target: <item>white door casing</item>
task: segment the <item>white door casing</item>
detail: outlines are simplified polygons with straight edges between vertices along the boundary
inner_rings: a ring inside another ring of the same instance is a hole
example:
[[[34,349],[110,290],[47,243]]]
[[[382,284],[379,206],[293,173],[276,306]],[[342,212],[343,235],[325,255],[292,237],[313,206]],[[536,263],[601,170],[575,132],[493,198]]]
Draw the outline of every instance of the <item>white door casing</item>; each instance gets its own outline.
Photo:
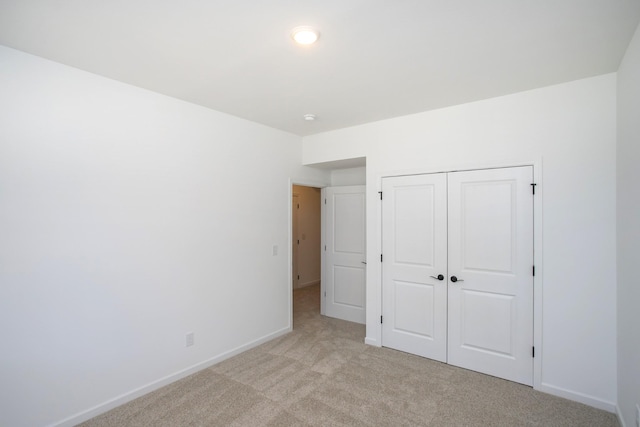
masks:
[[[531,187],[533,176],[532,166],[448,173],[449,256],[449,336],[448,360],[450,364],[481,372],[528,385],[533,385],[533,197]]]
[[[297,194],[293,194],[292,199],[292,288],[297,289],[299,285],[299,268],[298,264],[299,256],[299,230],[298,232],[299,224],[299,197]]]
[[[365,209],[365,186],[346,186],[342,187],[328,187],[324,189],[325,204],[322,206],[325,211],[325,269],[322,280],[326,294],[325,299],[325,315],[354,322],[365,324],[366,250],[365,238],[366,232]]]
[[[382,265],[382,306],[384,321],[382,327],[382,345],[529,385],[533,383],[533,197],[531,190],[533,167],[508,168],[383,178],[382,232],[384,261]],[[435,279],[440,273],[446,279],[441,282]]]
[[[447,340],[447,263],[446,174],[428,174],[384,179],[382,188],[384,197],[382,219],[384,249],[383,278],[383,345],[436,360],[446,362]]]

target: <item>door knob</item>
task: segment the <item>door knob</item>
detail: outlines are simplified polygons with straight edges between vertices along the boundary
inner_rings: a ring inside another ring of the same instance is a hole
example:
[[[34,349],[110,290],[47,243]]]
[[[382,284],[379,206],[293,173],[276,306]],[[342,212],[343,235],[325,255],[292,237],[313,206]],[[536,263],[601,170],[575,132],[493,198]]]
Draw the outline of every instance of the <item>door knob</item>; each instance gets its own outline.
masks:
[[[463,279],[459,279],[455,276],[451,276],[450,280],[454,283],[459,281],[461,281],[459,282],[464,281]]]
[[[440,273],[437,277],[435,276],[430,276],[430,277],[441,281],[444,280],[444,276],[441,274]]]

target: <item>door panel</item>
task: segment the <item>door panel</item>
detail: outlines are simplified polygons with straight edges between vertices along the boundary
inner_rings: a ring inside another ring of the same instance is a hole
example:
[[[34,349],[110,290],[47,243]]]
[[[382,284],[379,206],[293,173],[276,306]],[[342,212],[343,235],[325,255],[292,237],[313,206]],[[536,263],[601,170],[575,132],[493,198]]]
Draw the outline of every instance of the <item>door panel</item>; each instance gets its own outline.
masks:
[[[515,208],[512,204],[515,181],[495,181],[493,182],[469,182],[462,184],[460,224],[463,241],[462,246],[464,250],[462,261],[466,270],[472,270],[494,272],[513,273],[512,268],[515,255],[514,249],[515,234]],[[491,242],[491,250],[487,250],[487,242]]]
[[[365,253],[365,249],[364,245],[365,241],[364,217],[365,203],[364,193],[359,190],[347,190],[340,188],[335,188],[329,193],[334,193],[332,198],[334,213],[333,217],[334,221],[334,249],[336,253],[361,255]]]
[[[395,281],[394,283],[395,309],[393,315],[394,326],[396,331],[402,332],[432,339],[436,335],[434,329],[434,315],[433,307],[435,303],[435,286],[428,284],[423,284]]]
[[[365,248],[365,186],[346,186],[344,187],[329,187],[325,189],[326,208],[326,250],[325,255],[327,271],[323,278],[326,292],[325,312],[327,316],[360,323],[365,323],[365,263],[366,259]]]
[[[463,289],[461,293],[462,305],[465,309],[462,313],[462,335],[461,342],[463,347],[513,357],[513,329],[509,326],[513,325],[515,310],[515,297],[508,295],[494,294],[487,292],[479,292]]]
[[[383,322],[382,345],[446,362],[446,306],[447,296],[446,283],[430,276],[447,275],[446,228],[446,176],[442,174],[392,177],[383,179],[383,277]]]
[[[364,283],[364,268],[360,267],[350,267],[334,265],[334,288],[333,301],[338,304],[359,308],[364,308],[364,295],[361,284]]]
[[[435,185],[423,185],[425,186],[396,187],[391,195],[393,199],[395,220],[393,224],[396,241],[394,259],[397,263],[407,265],[420,265],[433,267],[435,260],[435,234],[434,221],[436,216],[434,199],[436,190]]]
[[[533,338],[533,197],[531,193],[532,167],[509,168],[448,173],[449,260],[448,329],[448,363],[529,385],[532,385],[533,363],[531,353]],[[450,278],[454,276],[459,280],[454,283]]]

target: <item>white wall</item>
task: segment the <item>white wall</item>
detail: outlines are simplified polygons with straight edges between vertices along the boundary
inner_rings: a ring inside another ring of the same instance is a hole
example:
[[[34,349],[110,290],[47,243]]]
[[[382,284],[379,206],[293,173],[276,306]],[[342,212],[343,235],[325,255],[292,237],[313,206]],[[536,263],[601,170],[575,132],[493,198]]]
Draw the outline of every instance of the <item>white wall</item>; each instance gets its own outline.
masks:
[[[0,426],[32,426],[59,423],[70,425],[108,408],[240,349],[290,330],[290,290],[289,227],[291,180],[329,182],[329,173],[300,166],[301,142],[299,137],[11,50],[0,46],[0,262]],[[195,346],[185,349],[185,333],[195,332]],[[272,245],[279,245],[279,255],[272,257]]]
[[[640,181],[640,26],[627,51],[618,73],[618,129],[617,162],[617,211],[618,227],[617,231],[618,293],[618,401],[620,413],[627,427],[636,425],[634,405],[640,404],[640,276],[637,269],[640,264],[640,191],[638,187]]]
[[[542,337],[536,352],[541,361],[536,388],[614,411],[616,399],[616,280],[615,232],[616,150],[616,75],[611,74],[473,103],[402,117],[303,138],[303,163],[308,164],[365,156],[367,164],[367,212],[368,224],[367,343],[380,345],[380,220],[378,192],[382,176],[406,173],[442,171],[535,162],[538,183],[537,202],[542,203],[542,247],[536,250],[543,264],[537,266],[537,298],[543,318],[537,320]]]
[[[331,186],[336,186],[366,185],[366,167],[356,167],[354,168],[336,169],[331,171]]]
[[[300,206],[298,213],[298,235],[297,237],[300,241],[298,255],[298,273],[300,277],[297,288],[304,287],[320,283],[321,273],[321,209],[320,188],[294,185],[293,192],[298,195],[298,202]]]

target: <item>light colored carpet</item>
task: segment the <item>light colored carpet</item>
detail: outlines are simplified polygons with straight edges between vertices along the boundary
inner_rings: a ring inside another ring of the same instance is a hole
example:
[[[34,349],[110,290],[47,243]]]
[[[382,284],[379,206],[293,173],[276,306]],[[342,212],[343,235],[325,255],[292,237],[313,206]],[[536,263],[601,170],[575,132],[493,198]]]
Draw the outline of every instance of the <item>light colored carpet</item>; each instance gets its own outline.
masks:
[[[616,417],[611,413],[535,391],[529,387],[388,349],[371,347],[363,344],[365,330],[363,325],[322,317],[319,313],[319,285],[294,291],[294,328],[293,332],[135,400],[82,424],[87,427],[110,426],[425,426],[618,426]]]

